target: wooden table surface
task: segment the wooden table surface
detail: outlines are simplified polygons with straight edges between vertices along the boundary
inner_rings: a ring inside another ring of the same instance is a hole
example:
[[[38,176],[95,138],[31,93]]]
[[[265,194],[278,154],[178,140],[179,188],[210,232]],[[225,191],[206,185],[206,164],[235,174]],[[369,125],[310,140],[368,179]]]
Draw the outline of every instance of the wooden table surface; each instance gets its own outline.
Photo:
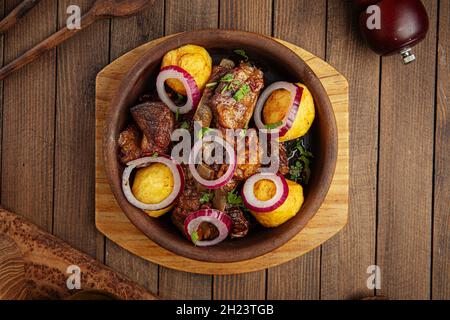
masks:
[[[415,50],[418,60],[409,66],[403,66],[397,56],[379,58],[364,45],[354,28],[349,0],[156,0],[155,6],[132,18],[100,21],[41,58],[38,62],[14,74],[1,84],[1,205],[22,215],[83,251],[129,276],[164,298],[199,299],[348,299],[381,294],[393,299],[450,299],[450,113],[450,43],[450,0],[424,0],[430,19],[430,30],[426,39]],[[111,61],[144,42],[180,31],[214,27],[242,29],[275,36],[296,44],[327,60],[348,78],[350,85],[350,219],[345,230],[315,250],[282,266],[259,272],[235,276],[201,276],[166,269],[137,258],[101,236],[94,227],[94,93],[96,74]],[[64,25],[67,18],[66,9],[69,4],[79,4],[85,11],[93,0],[43,0],[19,24],[5,35],[0,44],[0,58],[6,63]],[[367,289],[367,268],[378,264],[381,272],[381,290]],[[1,0],[0,14],[8,13],[21,0]]]

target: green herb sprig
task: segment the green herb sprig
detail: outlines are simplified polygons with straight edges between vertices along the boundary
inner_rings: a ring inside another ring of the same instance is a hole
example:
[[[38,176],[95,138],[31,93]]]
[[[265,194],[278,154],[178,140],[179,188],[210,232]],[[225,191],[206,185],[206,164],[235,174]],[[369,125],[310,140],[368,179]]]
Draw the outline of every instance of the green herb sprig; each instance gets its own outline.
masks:
[[[199,201],[201,204],[210,203],[208,202],[212,201],[213,197],[214,197],[214,193],[212,192],[204,192],[201,196],[199,200]]]

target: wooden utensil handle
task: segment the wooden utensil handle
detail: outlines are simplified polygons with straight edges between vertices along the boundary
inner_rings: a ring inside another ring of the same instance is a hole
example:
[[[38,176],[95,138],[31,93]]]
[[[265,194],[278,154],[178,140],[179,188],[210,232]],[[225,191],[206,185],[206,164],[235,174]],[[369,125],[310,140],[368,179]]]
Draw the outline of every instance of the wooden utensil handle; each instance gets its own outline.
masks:
[[[18,5],[4,18],[0,21],[0,34],[4,33],[12,27],[30,10],[40,2],[40,0],[24,0],[23,2]]]
[[[34,61],[44,53],[54,48],[61,43],[74,35],[84,28],[88,26],[94,22],[98,17],[92,10],[87,13],[81,19],[81,28],[71,30],[66,27],[61,29],[31,49],[2,68],[0,70],[0,81],[5,79],[11,73]]]

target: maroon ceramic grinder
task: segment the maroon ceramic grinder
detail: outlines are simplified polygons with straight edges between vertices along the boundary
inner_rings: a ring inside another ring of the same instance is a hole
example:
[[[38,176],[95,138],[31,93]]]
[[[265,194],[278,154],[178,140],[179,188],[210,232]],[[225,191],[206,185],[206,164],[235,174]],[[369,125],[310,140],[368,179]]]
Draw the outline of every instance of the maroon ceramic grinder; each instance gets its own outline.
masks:
[[[428,15],[424,6],[420,0],[353,0],[356,8],[359,13],[359,25],[361,32],[368,43],[372,50],[381,55],[390,55],[398,53],[402,56],[402,60],[406,64],[415,60],[415,56],[410,49],[424,39],[429,27]]]

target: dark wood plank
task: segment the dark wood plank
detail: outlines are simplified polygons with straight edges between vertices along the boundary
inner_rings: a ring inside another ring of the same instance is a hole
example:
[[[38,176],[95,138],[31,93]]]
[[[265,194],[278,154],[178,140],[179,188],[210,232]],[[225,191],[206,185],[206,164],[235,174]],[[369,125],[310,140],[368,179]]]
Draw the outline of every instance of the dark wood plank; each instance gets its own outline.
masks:
[[[254,299],[262,300],[266,298],[266,282],[264,270],[259,272],[255,272],[237,275],[215,276],[213,286],[214,291],[213,294],[213,299],[218,300],[256,300]]]
[[[3,88],[3,82],[1,82],[0,85],[0,181],[1,183],[2,172],[2,168],[1,164],[2,162],[2,138],[3,132],[2,128],[3,120],[2,121],[3,115],[3,105],[4,101],[3,96],[4,91]],[[2,66],[4,63],[4,42],[5,38],[1,36],[0,43],[0,59]],[[5,2],[1,0],[0,5],[0,17],[4,18],[5,14]],[[1,186],[0,189],[0,204],[1,202],[1,195],[2,197],[1,190]]]
[[[55,235],[63,239],[76,248],[102,260],[104,255],[104,238],[95,230],[94,215],[94,179],[95,161],[94,157],[95,125],[95,82],[96,74],[108,63],[109,51],[109,21],[99,21],[62,44],[57,49],[57,86],[55,144],[54,212],[53,231]],[[60,0],[58,8],[58,16],[59,28],[65,27],[67,19],[67,6],[74,4],[80,5],[82,12],[86,12],[95,1],[89,0],[79,0],[75,2],[68,0]]]
[[[350,132],[350,152],[349,219],[348,224],[343,231],[322,246],[321,299],[355,299],[373,295],[375,291],[367,289],[367,268],[375,263],[377,174],[378,128],[379,100],[379,70],[380,58],[370,50],[360,37],[355,25],[356,17],[351,8],[351,1],[331,0],[328,5],[327,61],[346,76],[349,82],[350,94],[349,122]]]
[[[47,230],[52,230],[53,192],[53,172],[55,105],[55,84],[56,62],[55,49],[44,55],[35,63],[17,72],[4,81],[2,178],[1,189],[3,206],[17,213],[24,215],[32,221]],[[56,1],[48,0],[39,3],[21,22],[8,32],[5,39],[5,62],[9,62],[27,49],[45,38],[56,30]],[[7,13],[16,6],[21,0],[6,0],[5,6]]]
[[[272,29],[272,0],[260,0],[256,6],[255,1],[247,0],[242,1],[220,0],[220,28],[229,29],[237,29],[271,35]],[[221,276],[214,276],[213,287],[213,295],[214,299],[264,299],[266,295],[266,271],[261,271],[257,272],[239,275]]]
[[[197,29],[210,28],[216,28],[218,24],[218,0],[192,0],[186,1],[166,0],[165,17],[165,34],[168,35],[173,33]],[[159,284],[159,294],[162,298],[173,299],[211,299],[212,276],[196,275],[168,269],[160,267]]]
[[[260,0],[256,2],[251,0],[243,0],[239,1],[229,0],[220,0],[220,28],[227,29],[236,29],[260,33],[268,35],[271,35],[272,29],[272,0]]]
[[[437,0],[424,1],[430,20],[430,29],[426,40],[415,48],[417,61],[407,66],[402,65],[398,56],[386,57],[382,59],[382,74],[380,142],[378,215],[377,264],[381,267],[382,280],[380,293],[392,299],[428,299],[430,295],[431,223],[432,199],[432,187],[435,85],[435,74],[437,6]]]
[[[135,16],[124,19],[114,18],[111,22],[111,38],[110,57],[111,61],[119,57],[134,48],[144,43],[163,36],[164,26],[164,0],[158,0],[152,7],[147,9]],[[145,287],[153,293],[157,294],[158,290],[158,266],[132,254],[106,239],[106,252],[105,263],[115,269],[128,276]]]
[[[166,0],[165,5],[166,5],[165,14],[165,34],[168,35],[175,33],[198,29],[217,28],[218,22],[218,0],[186,0],[182,1],[172,0]]]
[[[324,59],[325,57],[326,35],[326,0],[316,1],[313,2],[305,0],[300,1],[296,0],[275,0],[274,5],[274,36],[298,45],[303,48]],[[319,299],[320,295],[320,247],[301,257],[280,266],[268,270],[267,287],[267,299]]]
[[[450,16],[450,1],[440,1],[440,7],[438,55],[437,107],[436,120],[435,147],[434,198],[434,230],[433,234],[432,299],[450,299],[450,234],[449,230],[450,222],[450,201],[449,197],[450,193],[450,158],[450,124],[449,120],[450,114],[450,44],[449,40],[450,36],[450,25],[448,17]]]
[[[188,300],[192,299],[209,300],[211,299],[211,276],[200,275],[178,271],[162,267],[160,267],[159,284],[159,296],[163,299],[167,299]]]

